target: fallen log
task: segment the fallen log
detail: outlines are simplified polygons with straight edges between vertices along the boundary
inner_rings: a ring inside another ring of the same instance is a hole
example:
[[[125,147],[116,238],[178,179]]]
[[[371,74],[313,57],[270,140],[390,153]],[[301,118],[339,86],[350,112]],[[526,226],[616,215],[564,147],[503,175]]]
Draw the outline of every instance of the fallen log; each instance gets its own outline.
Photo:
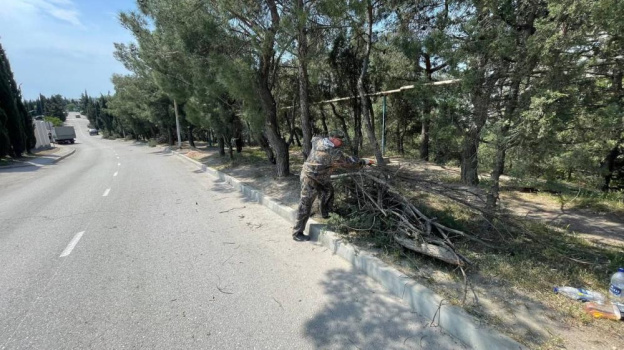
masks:
[[[462,260],[460,256],[449,249],[445,247],[426,243],[419,242],[411,239],[395,236],[394,238],[396,242],[405,248],[421,254],[426,255],[451,264],[458,266],[464,266],[465,264],[464,260]]]

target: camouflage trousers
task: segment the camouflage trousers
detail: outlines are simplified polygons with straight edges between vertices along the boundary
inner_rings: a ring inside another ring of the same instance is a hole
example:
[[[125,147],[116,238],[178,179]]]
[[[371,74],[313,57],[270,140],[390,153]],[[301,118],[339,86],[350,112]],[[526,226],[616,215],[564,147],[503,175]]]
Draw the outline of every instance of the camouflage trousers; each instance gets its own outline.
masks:
[[[304,232],[306,224],[310,216],[313,203],[317,196],[319,196],[321,214],[324,218],[328,216],[333,207],[334,193],[333,187],[329,179],[320,179],[301,174],[301,197],[298,209],[296,223],[294,227],[293,234],[302,233]]]

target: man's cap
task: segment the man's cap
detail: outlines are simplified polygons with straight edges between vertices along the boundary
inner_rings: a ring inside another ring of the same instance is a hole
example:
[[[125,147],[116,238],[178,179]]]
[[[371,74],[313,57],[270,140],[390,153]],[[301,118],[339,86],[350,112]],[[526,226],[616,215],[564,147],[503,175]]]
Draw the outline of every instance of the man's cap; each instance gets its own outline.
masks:
[[[329,137],[332,138],[344,139],[345,137],[345,133],[340,130],[333,130],[329,132]]]

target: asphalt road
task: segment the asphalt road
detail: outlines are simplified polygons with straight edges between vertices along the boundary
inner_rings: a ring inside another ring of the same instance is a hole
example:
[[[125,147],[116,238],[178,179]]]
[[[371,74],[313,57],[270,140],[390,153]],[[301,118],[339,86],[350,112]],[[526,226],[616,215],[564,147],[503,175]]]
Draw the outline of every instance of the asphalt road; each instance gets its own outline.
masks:
[[[351,266],[319,245],[293,242],[290,237],[291,225],[264,207],[242,199],[238,192],[202,173],[197,173],[181,160],[158,149],[121,141],[111,141],[88,135],[86,118],[78,119],[72,113],[67,122],[77,128],[76,153],[52,166],[19,168],[0,172],[0,349],[121,349],[125,348],[176,349],[456,349],[464,346],[390,295],[370,279],[353,271]]]

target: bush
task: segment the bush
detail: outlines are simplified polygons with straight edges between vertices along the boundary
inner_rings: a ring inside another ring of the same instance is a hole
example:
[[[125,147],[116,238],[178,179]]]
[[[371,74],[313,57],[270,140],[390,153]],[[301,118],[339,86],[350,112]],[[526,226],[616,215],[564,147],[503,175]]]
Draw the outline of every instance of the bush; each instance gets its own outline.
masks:
[[[134,140],[134,136],[132,134],[128,134],[125,136],[125,140],[127,141],[131,141]]]
[[[104,130],[102,130],[102,138],[104,139],[115,140],[117,137],[117,135],[109,132],[110,131]]]
[[[158,143],[154,138],[150,138],[148,142],[148,146],[151,147],[155,147],[159,144]]]
[[[58,127],[63,125],[63,121],[60,118],[56,117],[49,116],[45,116],[44,119],[44,121],[51,122],[54,127]]]

